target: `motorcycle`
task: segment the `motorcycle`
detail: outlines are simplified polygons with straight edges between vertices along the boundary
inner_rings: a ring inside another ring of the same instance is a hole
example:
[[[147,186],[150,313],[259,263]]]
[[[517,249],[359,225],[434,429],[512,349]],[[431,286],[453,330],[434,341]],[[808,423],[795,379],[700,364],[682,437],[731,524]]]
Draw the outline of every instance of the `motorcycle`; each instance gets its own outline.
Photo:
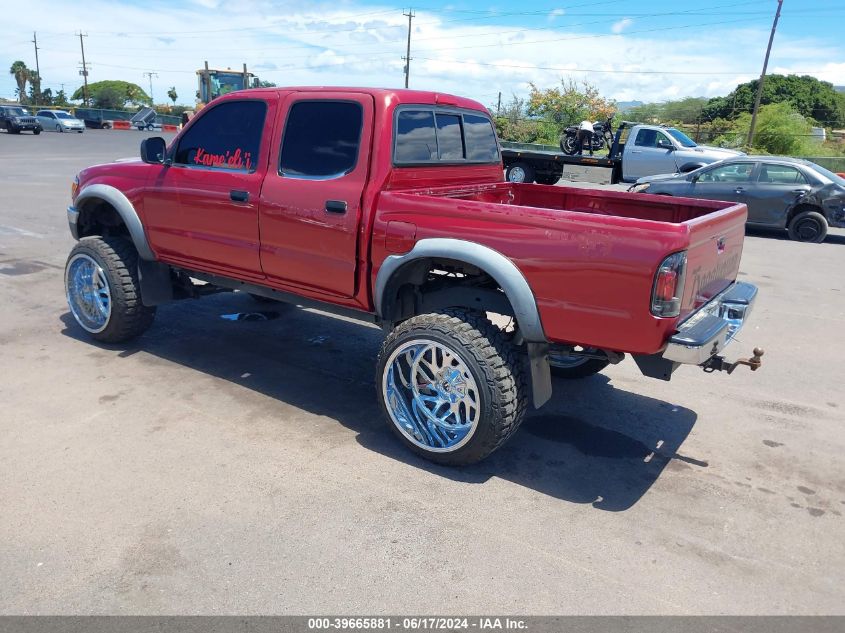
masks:
[[[604,122],[597,122],[593,124],[593,134],[591,140],[592,152],[600,151],[611,146],[613,141],[612,124],[612,118]],[[575,155],[578,151],[578,138],[579,126],[569,126],[565,130],[560,139],[560,146],[563,152],[568,155]]]

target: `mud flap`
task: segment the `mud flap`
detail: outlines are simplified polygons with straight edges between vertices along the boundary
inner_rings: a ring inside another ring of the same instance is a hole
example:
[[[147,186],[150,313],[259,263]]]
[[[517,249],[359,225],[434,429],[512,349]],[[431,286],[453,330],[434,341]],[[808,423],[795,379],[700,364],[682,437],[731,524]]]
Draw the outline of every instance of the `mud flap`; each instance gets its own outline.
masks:
[[[551,376],[548,356],[549,346],[547,343],[538,343],[526,342],[529,361],[532,392],[532,403],[535,409],[539,408],[551,398],[552,392]]]
[[[171,301],[174,297],[170,266],[161,262],[138,259],[138,275],[140,284],[141,298],[144,305],[150,307]]]

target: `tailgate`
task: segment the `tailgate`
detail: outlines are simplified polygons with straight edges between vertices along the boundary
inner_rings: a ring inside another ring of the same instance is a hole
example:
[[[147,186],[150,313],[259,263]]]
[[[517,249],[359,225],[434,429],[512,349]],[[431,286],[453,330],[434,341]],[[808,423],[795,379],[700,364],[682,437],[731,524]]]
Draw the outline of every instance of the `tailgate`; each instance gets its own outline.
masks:
[[[747,214],[746,204],[737,204],[683,223],[688,227],[690,241],[687,254],[686,278],[680,316],[682,319],[724,290],[727,286],[736,280],[739,270],[743,244]]]

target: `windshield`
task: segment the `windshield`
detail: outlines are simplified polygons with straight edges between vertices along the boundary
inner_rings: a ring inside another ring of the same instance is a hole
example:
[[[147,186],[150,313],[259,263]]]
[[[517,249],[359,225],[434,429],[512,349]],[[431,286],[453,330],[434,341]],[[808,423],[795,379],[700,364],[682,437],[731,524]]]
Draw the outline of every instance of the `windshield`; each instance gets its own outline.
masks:
[[[840,186],[845,187],[845,179],[838,175],[812,162],[813,169],[821,175],[832,181]]]
[[[27,115],[31,114],[24,108],[20,107],[10,107],[6,109],[8,114],[13,115]]]
[[[54,112],[56,118],[61,119],[73,119],[74,117],[69,114],[65,112],[57,111]]]
[[[679,130],[672,128],[667,128],[665,131],[668,133],[684,147],[695,147],[698,145],[685,134]]]

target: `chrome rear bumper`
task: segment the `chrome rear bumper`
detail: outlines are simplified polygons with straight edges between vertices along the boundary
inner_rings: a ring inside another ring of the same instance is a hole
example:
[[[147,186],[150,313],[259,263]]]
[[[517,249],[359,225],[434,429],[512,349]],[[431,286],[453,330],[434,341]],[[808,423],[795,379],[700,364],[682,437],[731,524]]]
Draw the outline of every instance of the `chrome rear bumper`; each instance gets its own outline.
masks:
[[[752,283],[735,282],[689,317],[679,327],[677,333],[672,336],[662,356],[668,360],[683,364],[702,365],[719,353],[737,334],[743,326],[751,311],[755,302],[758,290]]]

